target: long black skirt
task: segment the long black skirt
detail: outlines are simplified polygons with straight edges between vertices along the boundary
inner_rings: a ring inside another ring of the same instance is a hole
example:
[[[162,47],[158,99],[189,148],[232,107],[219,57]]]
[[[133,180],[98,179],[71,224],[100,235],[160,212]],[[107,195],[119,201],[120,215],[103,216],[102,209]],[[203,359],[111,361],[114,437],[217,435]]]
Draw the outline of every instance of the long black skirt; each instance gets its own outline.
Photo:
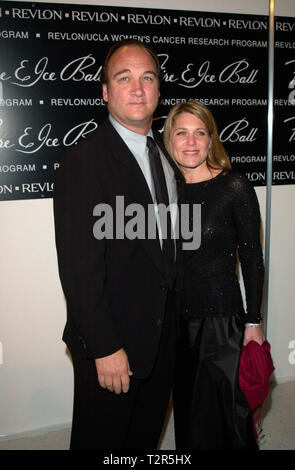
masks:
[[[238,374],[240,356],[244,333],[244,324],[239,314],[234,316],[191,318],[181,317],[180,324],[180,337],[177,349],[176,376],[173,397],[176,449],[207,450],[259,450],[254,435],[250,408],[239,386]]]

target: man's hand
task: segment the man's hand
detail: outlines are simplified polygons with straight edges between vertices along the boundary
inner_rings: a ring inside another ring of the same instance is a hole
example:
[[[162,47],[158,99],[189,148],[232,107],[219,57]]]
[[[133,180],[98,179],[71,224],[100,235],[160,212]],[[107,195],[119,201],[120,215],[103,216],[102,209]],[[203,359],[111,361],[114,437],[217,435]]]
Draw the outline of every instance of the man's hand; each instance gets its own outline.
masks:
[[[117,351],[111,355],[100,358],[95,359],[96,366],[98,378],[99,383],[101,387],[106,388],[110,391],[119,394],[122,392],[127,393],[129,389],[130,377],[133,373],[130,369],[127,355],[124,349],[122,348]]]

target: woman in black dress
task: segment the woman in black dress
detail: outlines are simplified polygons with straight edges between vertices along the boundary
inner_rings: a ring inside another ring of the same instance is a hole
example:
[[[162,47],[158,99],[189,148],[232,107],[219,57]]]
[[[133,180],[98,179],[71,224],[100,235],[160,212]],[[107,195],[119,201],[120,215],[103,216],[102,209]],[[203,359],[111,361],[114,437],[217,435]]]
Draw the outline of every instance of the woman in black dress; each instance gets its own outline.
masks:
[[[262,344],[265,340],[261,324],[260,308],[262,297],[264,269],[260,237],[260,214],[256,193],[246,177],[232,170],[230,162],[220,141],[214,119],[208,108],[195,100],[176,105],[170,112],[165,123],[164,139],[166,147],[180,168],[186,180],[187,204],[201,204],[201,246],[195,250],[184,250],[185,266],[180,324],[180,336],[177,353],[176,382],[174,390],[174,412],[176,443],[176,449],[258,449],[253,430],[250,408],[239,386],[239,362],[242,345],[252,340]],[[246,297],[247,308],[244,309],[237,273],[237,252],[241,265]]]

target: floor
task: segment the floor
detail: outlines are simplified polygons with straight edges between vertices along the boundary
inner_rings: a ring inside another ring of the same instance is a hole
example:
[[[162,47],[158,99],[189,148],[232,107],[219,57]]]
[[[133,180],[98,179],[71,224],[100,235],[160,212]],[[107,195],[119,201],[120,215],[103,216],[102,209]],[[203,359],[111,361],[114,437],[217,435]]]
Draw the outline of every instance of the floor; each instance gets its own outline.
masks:
[[[260,440],[260,450],[295,450],[295,381],[278,384],[271,384],[271,389],[268,397],[263,405],[262,416],[263,436]],[[70,428],[50,432],[38,436],[28,437],[24,437],[17,439],[0,441],[0,450],[67,450],[69,445],[70,433]],[[175,450],[173,422],[173,412],[171,411],[166,423],[166,427],[163,433],[163,437],[160,450]]]

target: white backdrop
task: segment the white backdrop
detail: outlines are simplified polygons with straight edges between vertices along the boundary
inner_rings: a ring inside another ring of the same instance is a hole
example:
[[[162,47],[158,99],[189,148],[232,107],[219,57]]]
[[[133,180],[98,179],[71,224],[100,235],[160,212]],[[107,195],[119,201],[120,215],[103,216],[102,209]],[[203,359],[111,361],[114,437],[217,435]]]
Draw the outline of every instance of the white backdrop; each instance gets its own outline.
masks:
[[[73,384],[72,366],[61,337],[65,319],[65,303],[58,276],[54,237],[52,199],[0,202],[0,219],[2,223],[0,235],[1,262],[0,269],[0,439],[19,433],[38,432],[42,429],[62,427],[71,421]],[[295,273],[295,220],[294,216],[295,196],[295,185],[273,187],[272,192],[270,281],[268,321],[268,335],[276,368],[275,381],[295,380],[295,291],[294,287]],[[184,10],[212,11],[249,14],[268,14],[268,0],[200,0],[182,0],[181,5]],[[125,0],[109,1],[81,0],[63,1],[51,0],[46,3],[73,3],[158,8],[159,0],[131,1]],[[295,16],[295,0],[275,0],[275,16]],[[260,186],[257,190],[264,226],[265,222],[266,189]],[[161,9],[179,9],[179,0],[162,0]]]

